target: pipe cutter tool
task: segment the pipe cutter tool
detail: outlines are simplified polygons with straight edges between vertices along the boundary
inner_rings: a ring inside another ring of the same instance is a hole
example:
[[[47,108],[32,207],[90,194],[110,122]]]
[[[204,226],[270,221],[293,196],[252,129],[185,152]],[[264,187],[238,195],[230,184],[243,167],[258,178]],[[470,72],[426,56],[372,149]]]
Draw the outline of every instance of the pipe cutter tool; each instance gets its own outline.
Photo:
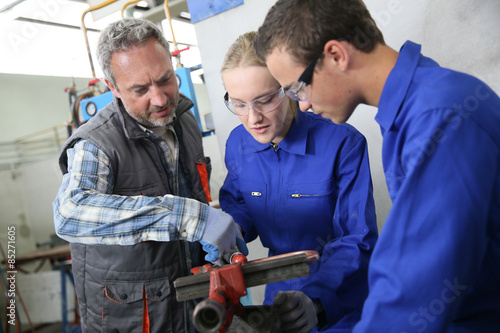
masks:
[[[226,333],[231,325],[233,314],[244,315],[245,309],[240,302],[240,297],[247,295],[246,288],[310,275],[309,265],[318,260],[319,254],[315,251],[300,251],[249,261],[242,253],[234,253],[229,264],[221,266],[205,265],[191,270],[194,275],[179,278],[173,282],[176,290],[176,297],[179,302],[197,298],[208,298],[200,302],[195,308],[193,315],[193,324],[200,333]]]

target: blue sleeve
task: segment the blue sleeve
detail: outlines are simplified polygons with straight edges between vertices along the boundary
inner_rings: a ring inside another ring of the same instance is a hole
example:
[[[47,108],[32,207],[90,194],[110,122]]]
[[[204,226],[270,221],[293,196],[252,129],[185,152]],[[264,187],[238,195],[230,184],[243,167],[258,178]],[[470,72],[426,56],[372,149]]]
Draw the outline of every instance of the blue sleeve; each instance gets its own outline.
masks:
[[[239,164],[234,161],[239,156],[237,153],[233,155],[231,148],[234,147],[230,136],[226,144],[225,164],[228,171],[225,181],[219,192],[219,202],[222,210],[232,216],[235,222],[241,226],[244,232],[244,238],[247,243],[257,238],[258,234],[256,229],[253,224],[242,194],[240,190],[238,172],[234,169]]]
[[[420,113],[419,118],[412,121],[412,126],[398,137],[405,138],[400,155],[396,149],[387,153],[393,154],[393,162],[397,158],[404,173],[391,180],[392,175],[386,174],[387,182],[400,183],[393,197],[393,205],[372,258],[369,271],[370,293],[365,303],[362,319],[355,328],[354,332],[446,332],[462,303],[480,274],[488,244],[488,215],[495,190],[495,180],[498,176],[498,149],[491,138],[474,121],[463,121],[459,124],[443,122],[442,111],[432,115]]]
[[[302,290],[317,302],[322,303],[329,327],[353,311],[360,310],[368,292],[368,284],[367,280],[368,264],[372,251],[378,237],[374,200],[366,142],[365,138],[358,136],[356,141],[350,140],[350,145],[346,145],[336,168],[337,185],[338,197],[333,222],[336,238],[326,244],[319,262],[311,267],[311,273],[312,277]]]

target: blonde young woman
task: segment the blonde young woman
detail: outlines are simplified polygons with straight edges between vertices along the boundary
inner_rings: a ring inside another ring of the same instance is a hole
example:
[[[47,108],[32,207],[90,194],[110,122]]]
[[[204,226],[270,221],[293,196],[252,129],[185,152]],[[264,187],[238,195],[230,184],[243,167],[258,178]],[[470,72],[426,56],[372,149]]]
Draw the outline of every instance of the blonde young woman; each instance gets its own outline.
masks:
[[[222,209],[231,215],[244,231],[245,240],[249,242],[260,236],[263,245],[268,248],[270,256],[301,250],[316,250],[321,254],[320,260],[312,266],[310,276],[271,284],[266,287],[265,304],[275,304],[281,320],[282,332],[300,332],[351,329],[359,319],[362,306],[367,294],[367,267],[378,234],[366,142],[365,138],[352,126],[335,124],[312,113],[297,112],[297,103],[286,96],[286,92],[273,77],[264,63],[257,58],[252,46],[255,33],[249,32],[239,37],[228,50],[221,71],[226,93],[224,97],[227,108],[239,118],[242,124],[233,130],[227,141],[225,158],[228,174],[221,189],[219,198]]]

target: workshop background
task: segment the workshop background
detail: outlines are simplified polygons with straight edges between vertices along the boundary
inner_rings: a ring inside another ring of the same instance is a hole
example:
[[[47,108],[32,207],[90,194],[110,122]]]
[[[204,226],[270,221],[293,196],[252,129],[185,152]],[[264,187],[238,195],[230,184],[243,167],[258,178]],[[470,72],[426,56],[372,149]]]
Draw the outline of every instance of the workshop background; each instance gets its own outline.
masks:
[[[79,97],[88,92],[89,81],[93,78],[83,33],[80,24],[82,13],[91,6],[99,4],[103,0],[1,0],[0,6],[0,240],[2,255],[6,255],[10,228],[15,227],[15,249],[17,258],[27,255],[33,259],[21,265],[16,274],[16,310],[21,319],[20,327],[6,327],[7,297],[0,297],[1,332],[14,331],[50,331],[47,324],[65,322],[69,328],[74,321],[74,292],[66,273],[64,261],[45,254],[65,243],[54,237],[52,205],[62,178],[57,163],[58,152],[66,138],[69,124],[82,121],[81,109],[75,116],[70,95],[72,91]],[[211,182],[212,197],[216,200],[226,172],[223,162],[225,142],[231,130],[241,122],[225,108],[222,97],[224,92],[219,70],[228,47],[241,33],[258,28],[274,0],[175,0],[169,2],[175,39],[179,49],[190,47],[181,53],[181,64],[190,71],[201,129],[205,132],[204,146],[214,166]],[[420,0],[365,0],[388,45],[398,50],[407,39],[422,44],[422,53],[438,61],[441,65],[476,75],[500,93],[500,0]],[[378,221],[381,231],[391,205],[387,191],[381,161],[381,133],[374,119],[376,108],[361,105],[349,121],[367,137]],[[121,17],[121,9],[127,1],[121,0],[85,16],[85,23],[97,78],[102,76],[94,52],[99,29]],[[144,16],[161,25],[169,41],[173,40],[162,0],[141,1],[125,9],[124,15]],[[264,257],[268,254],[258,240],[250,244],[250,259]],[[263,298],[262,288],[254,288],[251,293],[254,303],[259,305]],[[5,282],[8,266],[2,265],[2,278]],[[92,88],[97,91],[104,89],[100,82]],[[60,324],[51,330],[55,333],[62,331]]]

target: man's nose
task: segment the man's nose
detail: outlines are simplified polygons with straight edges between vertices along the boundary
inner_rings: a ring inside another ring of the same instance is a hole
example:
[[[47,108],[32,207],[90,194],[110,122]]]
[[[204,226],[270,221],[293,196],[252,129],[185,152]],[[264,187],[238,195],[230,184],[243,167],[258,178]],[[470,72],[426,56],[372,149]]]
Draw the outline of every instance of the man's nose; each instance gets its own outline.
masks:
[[[167,101],[167,95],[163,92],[161,88],[155,85],[153,85],[150,89],[150,96],[151,104],[157,106],[162,106],[166,105]]]

